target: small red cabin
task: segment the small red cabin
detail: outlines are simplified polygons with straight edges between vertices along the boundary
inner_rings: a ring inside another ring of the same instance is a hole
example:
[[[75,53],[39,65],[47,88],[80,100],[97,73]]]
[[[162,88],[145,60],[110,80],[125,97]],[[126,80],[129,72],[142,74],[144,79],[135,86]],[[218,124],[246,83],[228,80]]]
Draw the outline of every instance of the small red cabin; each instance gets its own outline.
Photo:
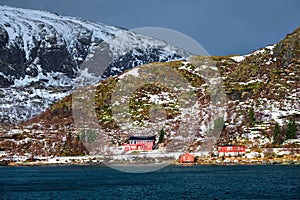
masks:
[[[245,150],[246,150],[245,146],[239,145],[224,145],[222,146],[218,146],[218,155],[221,156],[236,156],[243,155],[245,154]]]
[[[193,163],[194,161],[194,156],[192,154],[186,153],[180,156],[180,162],[183,163]]]
[[[153,150],[153,148],[155,144],[155,136],[146,137],[142,136],[132,136],[127,140],[129,140],[129,144],[124,144],[124,150],[127,151],[132,151],[137,150],[148,151]]]

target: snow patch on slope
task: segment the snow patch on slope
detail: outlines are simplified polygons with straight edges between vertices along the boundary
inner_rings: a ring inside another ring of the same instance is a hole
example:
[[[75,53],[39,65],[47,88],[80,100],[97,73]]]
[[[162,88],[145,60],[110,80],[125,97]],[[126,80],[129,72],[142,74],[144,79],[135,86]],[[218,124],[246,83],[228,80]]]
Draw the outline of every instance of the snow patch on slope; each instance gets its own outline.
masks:
[[[123,74],[118,77],[120,79],[122,79],[129,75],[131,75],[135,77],[139,77],[139,71],[138,73],[139,69],[140,68],[135,68],[133,69],[132,69],[129,71]]]
[[[236,62],[241,62],[247,58],[248,57],[254,55],[258,55],[266,52],[266,50],[269,50],[270,51],[270,55],[273,55],[273,50],[275,46],[276,45],[272,45],[268,46],[264,48],[260,49],[249,54],[237,56],[234,56],[230,58]]]

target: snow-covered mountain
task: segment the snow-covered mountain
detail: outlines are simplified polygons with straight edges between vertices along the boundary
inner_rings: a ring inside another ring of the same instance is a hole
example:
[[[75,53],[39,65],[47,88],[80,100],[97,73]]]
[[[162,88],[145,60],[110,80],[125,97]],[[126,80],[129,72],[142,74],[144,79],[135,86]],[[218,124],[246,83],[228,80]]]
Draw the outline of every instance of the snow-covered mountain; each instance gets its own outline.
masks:
[[[166,61],[180,59],[187,57],[189,53],[167,44],[166,42],[149,37],[143,36],[119,27],[110,26],[73,17],[65,17],[45,11],[32,10],[0,6],[0,111],[0,122],[4,123],[19,122],[28,119],[44,110],[54,102],[68,94],[75,86],[93,84],[106,77],[119,74],[127,69],[150,62],[157,61]]]

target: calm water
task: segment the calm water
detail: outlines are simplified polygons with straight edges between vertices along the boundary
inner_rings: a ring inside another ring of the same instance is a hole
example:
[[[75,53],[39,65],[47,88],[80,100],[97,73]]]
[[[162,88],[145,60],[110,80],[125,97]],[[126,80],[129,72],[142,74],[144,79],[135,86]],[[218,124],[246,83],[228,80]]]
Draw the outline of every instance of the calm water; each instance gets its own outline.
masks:
[[[0,167],[0,199],[300,199],[300,166],[184,166],[170,166],[155,172],[140,174],[133,174],[120,172],[110,168],[101,166],[43,166],[41,167]]]

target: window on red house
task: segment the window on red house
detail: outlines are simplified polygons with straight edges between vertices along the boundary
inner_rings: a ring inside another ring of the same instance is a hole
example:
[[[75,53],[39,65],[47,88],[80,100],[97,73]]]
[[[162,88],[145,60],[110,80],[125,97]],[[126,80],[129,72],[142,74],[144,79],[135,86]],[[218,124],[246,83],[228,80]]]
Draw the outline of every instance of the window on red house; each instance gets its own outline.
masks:
[[[227,147],[227,150],[233,150],[233,148],[231,147]]]

